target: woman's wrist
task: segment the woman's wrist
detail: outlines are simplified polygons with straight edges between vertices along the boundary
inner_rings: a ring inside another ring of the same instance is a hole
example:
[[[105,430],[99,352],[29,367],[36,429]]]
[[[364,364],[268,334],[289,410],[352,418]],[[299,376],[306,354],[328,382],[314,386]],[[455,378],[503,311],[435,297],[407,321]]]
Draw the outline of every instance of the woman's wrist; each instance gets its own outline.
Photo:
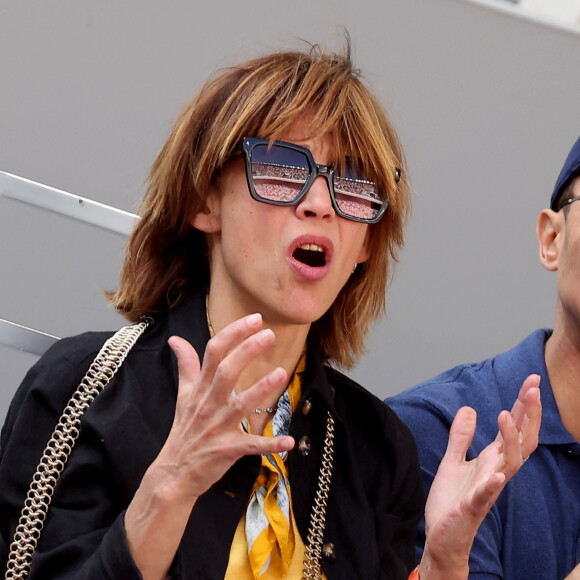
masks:
[[[426,544],[420,564],[416,567],[417,576],[410,576],[408,580],[467,580],[469,575],[468,554],[463,558],[453,557],[449,555],[438,558],[434,558]]]

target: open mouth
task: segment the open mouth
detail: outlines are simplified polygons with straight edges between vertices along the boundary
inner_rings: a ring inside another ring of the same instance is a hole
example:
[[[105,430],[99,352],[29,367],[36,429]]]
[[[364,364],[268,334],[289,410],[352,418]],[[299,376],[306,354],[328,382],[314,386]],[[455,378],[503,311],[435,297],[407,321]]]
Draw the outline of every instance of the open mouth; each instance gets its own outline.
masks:
[[[323,248],[316,244],[305,244],[298,247],[293,251],[292,257],[298,261],[312,267],[322,267],[326,265],[326,254]]]

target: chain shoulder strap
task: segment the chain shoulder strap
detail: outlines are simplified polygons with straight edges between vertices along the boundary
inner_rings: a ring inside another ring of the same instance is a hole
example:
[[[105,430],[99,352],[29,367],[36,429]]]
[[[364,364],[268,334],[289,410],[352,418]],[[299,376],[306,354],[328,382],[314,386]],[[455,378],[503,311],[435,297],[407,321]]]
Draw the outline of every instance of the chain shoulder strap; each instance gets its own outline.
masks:
[[[151,322],[150,318],[144,318],[141,322],[123,327],[105,342],[72,396],[64,410],[43,453],[29,488],[10,549],[5,580],[25,580],[29,575],[31,563],[58,480],[80,433],[80,424],[82,416],[97,396],[111,380],[140,336]]]
[[[312,510],[307,538],[307,542],[302,580],[319,580],[321,576],[321,569],[320,562],[322,551],[328,496],[333,468],[334,448],[334,420],[329,410],[327,418],[326,433],[321,469],[319,474],[318,485],[314,506]]]

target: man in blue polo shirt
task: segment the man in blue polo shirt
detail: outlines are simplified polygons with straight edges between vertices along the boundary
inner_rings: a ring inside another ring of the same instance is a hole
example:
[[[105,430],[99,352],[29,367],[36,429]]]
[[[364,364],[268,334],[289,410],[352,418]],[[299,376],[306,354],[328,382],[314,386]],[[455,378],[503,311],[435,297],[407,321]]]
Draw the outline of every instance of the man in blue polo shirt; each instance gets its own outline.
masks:
[[[458,409],[467,404],[478,412],[477,431],[467,457],[474,458],[497,432],[497,417],[500,410],[510,408],[525,377],[532,373],[540,374],[543,412],[538,448],[505,489],[479,530],[470,555],[470,579],[489,580],[580,580],[580,203],[574,203],[580,200],[580,137],[572,148],[556,182],[549,208],[540,213],[537,225],[540,262],[546,269],[557,272],[558,297],[554,329],[536,331],[511,350],[476,364],[458,366],[397,396],[386,401],[409,426],[417,440],[425,486],[429,489],[446,448],[451,423]],[[417,544],[417,559],[421,555],[425,536],[422,528]]]

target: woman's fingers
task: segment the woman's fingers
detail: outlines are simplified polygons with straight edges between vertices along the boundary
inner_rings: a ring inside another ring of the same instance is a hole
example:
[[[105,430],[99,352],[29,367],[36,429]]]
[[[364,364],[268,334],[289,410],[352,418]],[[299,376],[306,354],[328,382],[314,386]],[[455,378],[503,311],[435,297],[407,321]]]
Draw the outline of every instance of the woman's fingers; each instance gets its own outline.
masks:
[[[503,443],[502,449],[503,453],[503,464],[499,466],[498,471],[502,472],[509,478],[513,476],[522,465],[522,456],[520,444],[520,433],[516,427],[510,412],[503,410],[498,417],[498,423],[499,429]]]
[[[174,335],[167,341],[177,358],[179,377],[178,410],[182,407],[198,416],[211,417],[231,427],[258,406],[275,391],[281,392],[288,381],[287,372],[281,367],[274,369],[256,383],[248,388],[242,388],[236,397],[232,397],[232,392],[245,368],[260,354],[269,348],[275,342],[275,335],[271,329],[259,330],[263,320],[260,315],[251,315],[238,320],[224,328],[209,341],[201,369],[196,350],[185,340]]]
[[[282,367],[277,367],[251,387],[243,391],[231,400],[229,407],[232,417],[235,421],[239,421],[246,416],[257,407],[259,407],[266,398],[270,395],[272,391],[278,390],[286,384],[288,379],[287,373]]]
[[[263,324],[262,315],[255,313],[234,321],[215,334],[208,342],[206,348],[203,363],[202,373],[207,377],[213,377],[219,367],[227,356],[247,339],[253,337],[256,342],[256,335]],[[271,333],[273,334],[271,330],[261,332]]]
[[[179,375],[180,391],[187,390],[191,397],[192,388],[198,398],[213,399],[217,406],[222,406],[229,398],[241,373],[254,358],[272,345],[275,339],[273,331],[269,329],[259,330],[263,322],[260,314],[253,314],[235,321],[216,334],[207,344],[203,362],[200,369],[199,359],[195,350],[188,342],[179,337],[173,336],[167,341],[177,358]]]
[[[270,329],[263,329],[246,338],[226,355],[214,368],[212,363],[208,370],[205,358],[202,368],[202,380],[212,381],[212,391],[219,396],[229,396],[232,390],[236,385],[241,373],[255,358],[273,345],[275,340],[274,332]]]
[[[540,390],[536,384],[536,387],[530,388],[526,394],[525,403],[525,415],[521,429],[521,445],[522,455],[525,459],[536,450],[539,440],[539,433],[541,425],[542,408],[541,401]]]
[[[177,358],[178,368],[180,382],[193,383],[197,378],[199,374],[200,368],[199,358],[193,346],[183,338],[177,336],[173,336],[168,339],[168,343]]]
[[[288,373],[282,368],[275,368],[251,386],[237,384],[247,367],[262,353],[273,345],[275,338],[272,329],[262,329],[262,319],[260,315],[250,315],[234,322],[217,333],[207,344],[203,362],[201,366],[195,349],[184,339],[174,336],[167,341],[177,359],[179,375],[179,391],[174,421],[165,449],[172,462],[180,466],[178,472],[189,479],[187,485],[197,493],[202,492],[218,479],[241,456],[277,453],[288,451],[294,447],[294,440],[291,436],[269,437],[245,433],[241,426],[241,420],[256,408],[262,406],[264,400],[272,399],[272,392],[279,393],[283,391],[288,381]],[[232,391],[236,387],[237,397],[232,397]]]
[[[476,427],[477,417],[475,410],[470,407],[461,407],[458,411],[451,426],[447,449],[444,458],[458,464],[465,461],[467,451],[472,442]]]
[[[227,402],[241,375],[250,363],[274,344],[275,338],[274,332],[270,329],[260,329],[263,324],[261,314],[253,314],[235,321],[216,334],[207,344],[197,388],[198,392],[212,397],[219,406]]]
[[[271,396],[272,391],[282,392],[288,380],[287,372],[281,367],[275,368],[255,384],[239,391],[236,397],[232,397],[232,392],[247,365],[274,343],[275,337],[271,329],[260,329],[262,322],[261,314],[244,317],[225,327],[208,342],[202,366],[195,350],[184,338],[173,336],[167,341],[177,359],[179,378],[179,388],[175,423],[176,431],[189,438],[193,435],[206,441],[210,449],[210,440],[218,441],[225,435],[230,452],[237,452],[241,455],[254,452],[254,448],[246,450],[244,446],[257,443],[255,438],[248,439],[240,428],[242,418],[249,415],[253,409],[262,405],[264,400]],[[284,438],[280,441],[265,438],[259,440],[261,447],[270,452],[290,449],[293,445],[293,438]]]
[[[530,393],[530,391],[539,387],[540,380],[540,376],[536,374],[532,374],[525,379],[521,387],[517,398],[512,407],[511,412],[512,417],[517,429],[520,430],[522,427],[528,405],[530,400],[528,395],[531,394],[534,399],[536,397],[535,392]]]
[[[504,411],[498,416],[499,436],[503,444],[504,464],[504,471],[509,478],[520,468],[523,462],[537,447],[541,422],[541,409],[540,392],[538,387],[539,377],[534,375],[525,380],[532,379],[532,383],[519,401],[523,410],[523,416],[518,425],[512,414]]]
[[[505,474],[501,472],[494,472],[475,490],[470,500],[470,506],[469,513],[474,517],[476,524],[473,531],[474,536],[481,523],[490,510],[504,488],[507,478]]]
[[[295,443],[293,437],[289,436],[269,437],[258,435],[248,434],[244,434],[243,449],[240,450],[240,456],[245,455],[264,455],[289,451],[293,448]]]
[[[466,455],[471,444],[476,426],[476,412],[468,407],[460,408],[452,424],[447,449],[431,487],[426,507],[426,552],[438,553],[447,557],[453,550],[468,553],[478,528],[508,481],[522,465],[522,460],[534,450],[537,444],[541,417],[541,406],[538,387],[539,376],[530,376],[524,383],[511,412],[504,411],[498,415],[499,433],[495,439],[473,459],[467,462]]]
[[[530,375],[524,382],[517,400],[511,412],[503,411],[499,414],[498,419],[499,432],[495,442],[482,451],[478,459],[484,467],[488,460],[497,467],[489,472],[489,476],[481,487],[475,493],[473,499],[473,507],[485,511],[489,509],[494,502],[506,483],[521,467],[524,461],[537,447],[539,431],[541,420],[541,405],[538,385],[539,381],[539,375]],[[493,459],[496,454],[497,459]]]

